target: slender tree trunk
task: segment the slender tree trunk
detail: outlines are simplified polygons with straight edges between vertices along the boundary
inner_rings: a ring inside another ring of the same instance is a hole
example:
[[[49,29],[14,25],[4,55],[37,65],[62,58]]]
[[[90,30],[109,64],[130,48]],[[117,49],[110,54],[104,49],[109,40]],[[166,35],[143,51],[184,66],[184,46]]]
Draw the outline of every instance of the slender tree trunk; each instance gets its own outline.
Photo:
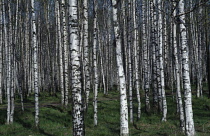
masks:
[[[11,69],[10,54],[11,56],[10,51],[10,47],[8,43],[8,37],[6,23],[6,19],[5,4],[5,0],[3,0],[3,12],[4,28],[4,34],[5,50],[6,54],[5,52],[6,58],[6,84],[7,100],[7,124],[10,124],[10,119],[11,107],[10,88],[11,90],[10,86],[11,88],[10,84],[11,86],[10,82],[11,84]]]
[[[124,73],[122,57],[121,44],[121,40],[119,27],[119,23],[117,19],[117,17],[118,9],[117,11],[118,4],[116,0],[112,0],[113,12],[114,30],[116,42],[116,53],[117,61],[118,73],[120,84],[120,106],[121,104],[120,113],[120,135],[123,136],[127,136],[129,135],[128,120],[128,108],[127,101],[126,88],[125,77]]]
[[[61,10],[62,16],[63,34],[63,38],[64,54],[64,80],[65,78],[64,83],[65,83],[64,90],[65,90],[64,97],[65,97],[64,100],[64,105],[66,106],[68,105],[68,101],[69,97],[68,99],[69,92],[68,94],[69,87],[68,70],[68,53],[69,55],[68,51],[69,53],[68,42],[68,32],[67,28],[66,13],[66,6],[67,6],[65,2],[65,0],[62,0],[61,2],[61,6],[62,12]]]
[[[131,63],[132,65],[131,58],[131,44],[129,44],[128,51],[128,68],[129,76],[128,74],[129,80],[128,78],[129,84],[129,88],[128,86],[129,90],[129,102],[130,116],[130,123],[133,123],[133,94],[132,79],[132,68]]]
[[[84,109],[83,110],[82,94],[81,75],[80,60],[80,56],[79,37],[78,14],[78,1],[76,0],[71,0],[70,7],[70,23],[71,27],[70,32],[70,40],[71,52],[72,70],[72,97],[73,103],[72,101],[73,107],[72,111],[73,121],[73,135],[76,136],[81,136],[85,135],[84,122],[84,117],[83,113]]]
[[[130,123],[133,123],[133,86],[132,81],[133,83],[132,75],[133,77],[132,66],[132,54],[130,53],[132,53],[131,49],[132,51],[132,33],[133,35],[132,30],[132,11],[131,0],[128,0],[128,18],[127,16],[128,20],[127,37],[128,37],[127,48],[125,51],[125,56],[127,57],[126,68],[127,66],[127,71],[125,72],[127,76],[127,82],[128,86],[127,86],[129,93],[129,107],[130,119]],[[126,55],[127,54],[129,55]]]
[[[31,0],[31,4],[32,18],[32,32],[33,30],[32,34],[34,35],[32,35],[33,41],[32,39],[33,43],[33,63],[34,79],[34,85],[35,101],[35,124],[37,128],[39,124],[39,93],[38,76],[38,52],[37,39],[36,35],[37,37],[36,30],[36,19],[34,6],[35,4],[34,0]]]
[[[201,24],[202,14],[202,6],[200,6],[198,10],[199,10],[198,17],[198,22],[199,22],[197,27],[198,31],[197,36],[198,34],[197,38],[198,38],[197,42],[198,41],[198,65],[197,78],[198,76],[197,83],[197,97],[202,97],[202,88],[203,90],[202,83],[203,78],[202,74],[203,76],[202,71],[203,70],[202,63],[202,53],[203,55],[202,48],[202,30],[201,26],[202,22]],[[199,3],[200,5],[200,2]]]
[[[153,63],[152,67],[153,75],[152,73],[153,87],[153,104],[155,109],[153,110],[157,110],[158,108],[158,92],[157,75],[157,63],[156,54],[157,38],[157,24],[158,26],[157,19],[157,12],[156,7],[155,3],[156,5],[156,0],[152,0],[150,5],[151,11],[151,37],[152,53],[152,65]]]
[[[89,99],[90,87],[90,82],[89,67],[89,52],[88,37],[89,37],[88,34],[88,0],[84,0],[84,19],[83,23],[84,27],[84,34],[83,32],[84,36],[83,34],[84,38],[84,65],[83,63],[84,67],[85,77],[84,81],[85,80],[84,84],[85,86],[84,85],[85,90],[83,91],[85,91],[86,101],[86,111],[88,108]]]
[[[25,91],[28,91],[24,94],[27,95],[29,94],[29,91],[31,91],[30,76],[30,60],[29,62],[30,57],[29,52],[30,54],[30,45],[31,45],[29,41],[30,32],[29,31],[29,6],[30,0],[28,3],[27,1],[26,8],[26,13],[25,26],[24,24],[25,28],[25,33],[24,35],[25,39],[24,44],[26,44],[22,46],[25,46],[25,63],[24,61],[25,66],[24,64],[25,71],[24,76],[25,74],[24,80],[25,78]]]
[[[139,71],[137,51],[138,39],[139,35],[138,37],[138,30],[136,18],[137,18],[136,12],[137,14],[136,5],[136,0],[134,0],[133,3],[133,15],[134,21],[133,19],[134,23],[134,40],[133,38],[134,44],[133,42],[134,46],[134,59],[135,71],[134,69],[135,73],[135,80],[136,92],[138,104],[137,117],[139,119],[140,119],[141,113],[141,105],[140,94],[139,90],[140,91],[139,75]]]
[[[97,53],[96,55],[97,51],[98,39],[98,34],[97,19],[97,12],[98,4],[96,0],[94,0],[94,13],[95,11],[94,20],[94,30],[93,39],[94,37],[93,42],[93,61],[94,77],[94,125],[97,126],[98,119],[97,114],[98,111],[97,110],[98,89],[98,76],[97,61]]]
[[[184,93],[185,101],[184,99],[185,105],[185,119],[186,117],[185,126],[185,131],[188,136],[192,136],[195,135],[194,123],[193,118],[192,101],[191,85],[190,83],[189,66],[189,54],[187,43],[188,45],[187,37],[185,19],[185,15],[181,15],[183,16],[180,16],[180,26],[181,38],[181,42],[182,60],[182,65],[183,71],[182,75],[183,81],[183,87],[185,94]],[[179,8],[180,14],[184,14],[185,13],[184,8],[184,0],[180,0],[179,3]]]
[[[148,114],[150,112],[150,108],[149,93],[149,69],[148,64],[149,62],[148,57],[149,53],[148,51],[147,34],[147,25],[146,27],[147,21],[147,14],[146,5],[146,1],[142,1],[142,22],[143,20],[142,27],[142,36],[143,52],[143,60],[144,64],[143,68],[144,84],[145,97],[145,101],[146,107],[145,105],[145,110]]]
[[[160,79],[159,84],[159,88],[161,92],[162,102],[162,109],[163,107],[162,112],[163,112],[162,115],[163,113],[162,121],[166,121],[167,110],[167,106],[165,92],[164,72],[163,59],[163,35],[162,37],[163,31],[162,11],[161,13],[160,10],[159,10],[159,14],[158,27],[159,31],[158,29],[159,33],[159,55],[158,60],[159,58],[159,62],[160,74],[159,72]],[[158,9],[163,9],[162,8],[162,1],[160,0],[158,0]]]
[[[178,104],[178,108],[180,120],[180,127],[181,131],[185,132],[183,131],[185,131],[185,127],[184,112],[182,101],[180,83],[180,68],[178,58],[177,40],[177,35],[176,31],[177,31],[176,25],[177,24],[173,23],[173,40],[174,52],[175,62],[175,66],[176,82],[176,92]],[[176,11],[174,11],[173,15],[176,16]]]
[[[14,52],[13,47],[14,49],[13,44],[13,40],[12,25],[11,7],[11,1],[9,0],[8,6],[9,14],[9,32],[8,30],[9,42],[9,66],[8,66],[10,70],[9,69],[10,74],[9,72],[10,76],[10,98],[11,96],[10,100],[11,104],[10,104],[11,106],[10,109],[11,107],[10,112],[10,124],[14,123],[13,122],[14,112],[14,61],[13,57],[14,59],[13,50]]]
[[[60,79],[60,83],[61,99],[61,103],[63,106],[65,102],[64,89],[64,79],[63,64],[63,44],[61,36],[61,24],[60,20],[61,20],[60,16],[60,12],[59,1],[57,0],[56,3],[57,19],[57,32],[58,36],[57,34],[58,38],[57,36],[59,47],[59,67]]]

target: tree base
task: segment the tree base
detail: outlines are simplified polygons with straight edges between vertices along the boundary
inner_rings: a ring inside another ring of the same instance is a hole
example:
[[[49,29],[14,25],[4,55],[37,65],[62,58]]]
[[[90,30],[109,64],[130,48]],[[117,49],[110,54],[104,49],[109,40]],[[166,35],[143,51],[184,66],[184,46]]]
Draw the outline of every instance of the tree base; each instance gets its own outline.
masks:
[[[122,133],[124,134],[120,134],[120,136],[129,136],[129,133]]]

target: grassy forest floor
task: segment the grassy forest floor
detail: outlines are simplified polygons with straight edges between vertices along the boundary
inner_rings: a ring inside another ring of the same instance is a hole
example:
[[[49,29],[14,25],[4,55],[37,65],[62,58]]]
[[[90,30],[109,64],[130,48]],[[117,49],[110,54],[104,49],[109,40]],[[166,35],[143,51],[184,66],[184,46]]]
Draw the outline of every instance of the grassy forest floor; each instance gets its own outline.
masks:
[[[16,103],[14,119],[14,125],[6,125],[6,104],[0,106],[0,136],[66,136],[72,136],[71,105],[65,111],[60,105],[60,97],[57,93],[57,97],[49,95],[45,93],[41,93],[40,100],[40,128],[36,130],[34,123],[34,100],[33,95],[24,101],[25,105],[25,111],[23,112],[21,111],[20,100],[16,98]],[[129,124],[130,130],[130,136],[179,136],[183,135],[179,130],[179,117],[176,113],[176,104],[171,94],[171,91],[167,90],[167,103],[168,107],[167,122],[161,122],[161,115],[157,113],[152,112],[149,114],[145,114],[144,109],[144,99],[141,99],[142,105],[142,111],[141,118],[138,122],[136,113],[137,107],[136,97],[134,100],[134,124]],[[120,131],[120,118],[119,113],[120,109],[119,92],[117,91],[110,91],[108,95],[104,95],[101,90],[99,91],[98,106],[98,126],[94,128],[93,121],[93,107],[91,102],[87,113],[85,113],[85,124],[86,136],[118,136]],[[197,136],[210,136],[210,101],[205,94],[204,98],[197,98],[193,96],[193,104],[194,120],[196,132]],[[207,91],[207,87],[204,87],[204,92]],[[93,96],[91,94],[90,103],[92,100]],[[135,97],[135,91],[134,94]],[[142,94],[143,97],[143,91]]]

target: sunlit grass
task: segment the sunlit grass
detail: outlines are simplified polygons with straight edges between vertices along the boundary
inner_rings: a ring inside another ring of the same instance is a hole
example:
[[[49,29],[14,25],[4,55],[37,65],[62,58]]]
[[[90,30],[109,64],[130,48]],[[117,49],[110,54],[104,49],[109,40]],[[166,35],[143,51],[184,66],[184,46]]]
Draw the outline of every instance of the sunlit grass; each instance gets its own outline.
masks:
[[[36,128],[34,122],[34,99],[33,94],[25,100],[25,110],[23,113],[21,110],[20,100],[16,98],[16,104],[14,120],[14,124],[10,125],[5,125],[6,119],[6,104],[0,106],[0,135],[3,136],[56,136],[72,136],[72,121],[71,104],[65,110],[60,104],[60,95],[58,94],[55,96],[51,96],[46,93],[42,93],[40,99],[40,124],[39,129]],[[93,126],[93,107],[92,102],[93,98],[93,94],[91,94],[90,99],[89,108],[85,115],[85,124],[86,136],[118,136],[120,131],[120,110],[119,91],[110,91],[108,95],[104,95],[102,91],[100,91],[98,101],[98,126]],[[176,104],[171,95],[167,95],[167,105],[168,107],[167,122],[161,122],[161,114],[153,112],[152,109],[150,114],[146,114],[144,111],[144,100],[142,96],[142,100],[141,98],[142,105],[142,109],[141,119],[137,122],[137,102],[135,96],[135,90],[133,94],[134,98],[134,124],[129,124],[130,130],[130,136],[179,136],[183,135],[179,130],[179,117],[176,113]],[[193,95],[193,107],[195,127],[198,136],[210,136],[210,100],[205,96],[202,98],[197,98]],[[170,89],[166,91],[170,93]],[[152,99],[151,102],[152,105]]]

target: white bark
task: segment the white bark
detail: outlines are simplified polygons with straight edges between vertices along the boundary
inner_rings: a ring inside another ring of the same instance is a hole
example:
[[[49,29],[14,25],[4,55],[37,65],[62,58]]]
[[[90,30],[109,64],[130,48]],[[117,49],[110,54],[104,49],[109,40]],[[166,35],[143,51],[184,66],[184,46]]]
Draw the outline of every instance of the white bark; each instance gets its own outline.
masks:
[[[94,9],[95,13],[94,20],[94,30],[93,39],[94,37],[93,42],[93,61],[94,77],[94,125],[97,126],[98,117],[97,116],[97,105],[98,89],[98,75],[97,71],[98,73],[97,66],[97,53],[96,55],[97,51],[98,37],[97,19],[97,9],[98,5],[96,4],[98,4],[96,0],[94,0]]]
[[[197,30],[198,29],[197,35],[199,36],[197,36],[198,40],[197,39],[198,43],[198,46],[197,44],[198,48],[198,54],[197,52],[198,56],[198,64],[197,79],[197,97],[200,97],[201,95],[201,98],[203,93],[202,92],[203,87],[202,86],[202,81],[203,77],[202,72],[203,68],[202,67],[202,54],[204,54],[202,51],[202,37],[201,39],[202,32],[201,23],[199,23],[198,26]],[[200,19],[202,19],[202,6],[199,7],[198,21],[200,22]]]
[[[162,12],[161,14],[160,10],[159,11],[159,18],[158,22],[159,40],[159,61],[160,75],[159,73],[160,77],[160,81],[159,86],[161,92],[162,102],[162,109],[163,107],[162,112],[163,112],[162,115],[163,113],[162,121],[166,121],[167,107],[165,92],[164,72],[163,61],[163,34],[162,36],[163,32],[163,25]],[[159,9],[163,9],[162,8],[162,1],[160,0],[158,0],[158,9]]]
[[[69,91],[68,93],[69,87],[69,85],[68,72],[69,74],[68,69],[68,57],[69,59],[68,54],[69,54],[68,41],[68,32],[67,28],[66,15],[66,5],[65,0],[62,0],[61,2],[61,6],[62,12],[61,10],[62,16],[63,34],[63,38],[64,54],[64,80],[65,84],[64,88],[65,86],[64,91],[65,89],[64,98],[65,96],[64,101],[64,105],[66,106],[68,105],[68,101],[69,97],[68,99]]]
[[[128,107],[127,103],[126,88],[125,77],[124,72],[122,59],[121,42],[120,32],[119,27],[119,23],[117,19],[117,11],[118,13],[117,6],[117,2],[116,0],[112,0],[113,12],[114,30],[116,42],[116,49],[118,73],[120,85],[120,106],[121,104],[120,111],[120,135],[123,136],[127,136],[129,135],[128,120]]]
[[[90,82],[89,67],[89,52],[88,37],[88,0],[84,0],[84,22],[83,20],[84,28],[84,36],[83,34],[84,38],[84,65],[83,63],[84,67],[85,81],[84,83],[85,87],[83,88],[85,88],[84,92],[85,90],[86,98],[86,110],[88,107],[89,100],[90,86]]]
[[[10,103],[11,101],[10,107],[11,105],[10,109],[11,107],[10,112],[10,121],[11,125],[13,123],[14,111],[14,61],[13,48],[12,44],[13,46],[13,40],[12,25],[11,7],[11,2],[10,0],[8,4],[9,16],[9,32],[8,30],[9,36],[9,61],[8,66],[9,64],[8,68],[9,66],[9,72],[12,72],[8,74],[10,74],[10,83],[7,84],[10,84]]]
[[[185,127],[184,112],[182,101],[180,83],[180,68],[178,58],[177,40],[177,35],[176,31],[177,31],[176,25],[177,24],[173,23],[173,41],[174,51],[175,63],[175,67],[176,83],[176,91],[178,106],[179,115],[180,119],[180,128],[183,132],[185,131]],[[176,11],[174,11],[173,15],[176,16]]]
[[[5,23],[4,28],[4,35],[5,43],[5,47],[6,63],[7,61],[6,68],[6,84],[7,100],[7,124],[10,124],[10,118],[11,106],[10,91],[11,74],[11,69],[10,65],[11,67],[10,56],[10,48],[8,42],[7,32],[6,21],[5,5],[5,1],[3,0],[3,15],[4,25]]]
[[[98,31],[99,44],[98,47],[99,45],[98,49],[99,47],[98,51],[99,49],[100,58],[99,62],[100,60],[100,69],[101,67],[100,73],[101,71],[102,84],[100,85],[103,85],[103,91],[105,95],[106,93],[106,85],[104,68],[103,66],[105,66],[103,64],[107,65],[106,64],[104,60],[105,56],[104,58],[104,52],[103,54],[104,49],[102,48],[105,46],[102,46],[106,43],[103,42],[104,38],[102,41],[103,36],[102,38],[102,34],[101,33],[101,37]]]
[[[189,58],[187,42],[187,36],[185,22],[185,15],[181,15],[183,16],[180,16],[180,23],[181,41],[182,59],[182,65],[183,71],[182,75],[183,81],[183,87],[185,94],[184,93],[185,101],[184,99],[185,105],[185,119],[186,117],[185,126],[185,131],[188,136],[192,136],[195,135],[194,123],[193,118],[192,101],[191,85],[190,83],[189,66]],[[185,13],[184,8],[184,0],[180,0],[179,3],[179,8],[180,14],[184,14]]]
[[[145,108],[146,112],[150,112],[150,108],[149,93],[149,71],[148,62],[149,64],[148,55],[149,55],[148,51],[147,34],[147,30],[146,26],[147,22],[147,14],[146,5],[146,1],[142,1],[142,22],[143,20],[142,25],[142,37],[143,53],[143,64],[144,62],[143,69],[144,84],[145,98],[145,102],[146,104]]]
[[[60,1],[56,0],[56,7],[57,19],[56,17],[57,23],[57,36],[58,36],[57,38],[59,46],[59,67],[60,83],[61,99],[61,104],[64,105],[64,99],[65,101],[64,92],[64,80],[63,65],[63,45],[61,35],[61,24],[60,19],[61,21],[60,15],[59,2]]]
[[[70,34],[70,40],[71,52],[72,70],[72,93],[73,107],[72,111],[73,121],[73,135],[76,136],[83,136],[84,134],[84,117],[83,113],[84,109],[83,110],[82,95],[81,77],[80,52],[79,36],[78,16],[78,1],[76,0],[71,0],[70,3],[70,27],[71,25]]]
[[[136,92],[138,104],[137,117],[139,119],[140,119],[141,113],[141,105],[140,94],[139,90],[140,91],[139,75],[139,71],[137,51],[138,39],[138,29],[136,19],[137,17],[136,12],[137,14],[136,7],[136,0],[134,0],[133,3],[133,17],[134,21],[133,19],[134,23],[134,40],[133,38],[134,44],[133,42],[134,46],[134,60],[135,70],[134,68],[135,74],[135,80]]]
[[[125,54],[129,54],[127,56],[127,63],[126,61],[127,66],[125,67],[128,67],[128,71],[124,72],[127,73],[127,77],[126,81],[127,80],[129,95],[129,107],[130,119],[130,123],[133,123],[133,95],[132,97],[133,92],[132,81],[133,83],[132,75],[133,77],[132,70],[132,62],[131,58],[132,58],[131,52],[132,48],[132,33],[133,35],[132,30],[132,13],[131,0],[128,0],[128,18],[127,16],[128,20],[128,27],[127,32],[128,30],[127,34],[129,34],[124,36],[128,36],[128,41],[127,50],[125,50]],[[124,47],[126,45],[125,43]]]
[[[36,35],[37,37],[36,30],[36,19],[34,6],[35,4],[34,0],[31,0],[31,4],[32,18],[32,34],[33,34],[32,36],[33,40],[32,38],[33,44],[33,63],[34,79],[34,85],[35,101],[35,124],[37,128],[39,124],[39,99],[38,101],[39,93],[38,76],[38,50],[37,39]]]

